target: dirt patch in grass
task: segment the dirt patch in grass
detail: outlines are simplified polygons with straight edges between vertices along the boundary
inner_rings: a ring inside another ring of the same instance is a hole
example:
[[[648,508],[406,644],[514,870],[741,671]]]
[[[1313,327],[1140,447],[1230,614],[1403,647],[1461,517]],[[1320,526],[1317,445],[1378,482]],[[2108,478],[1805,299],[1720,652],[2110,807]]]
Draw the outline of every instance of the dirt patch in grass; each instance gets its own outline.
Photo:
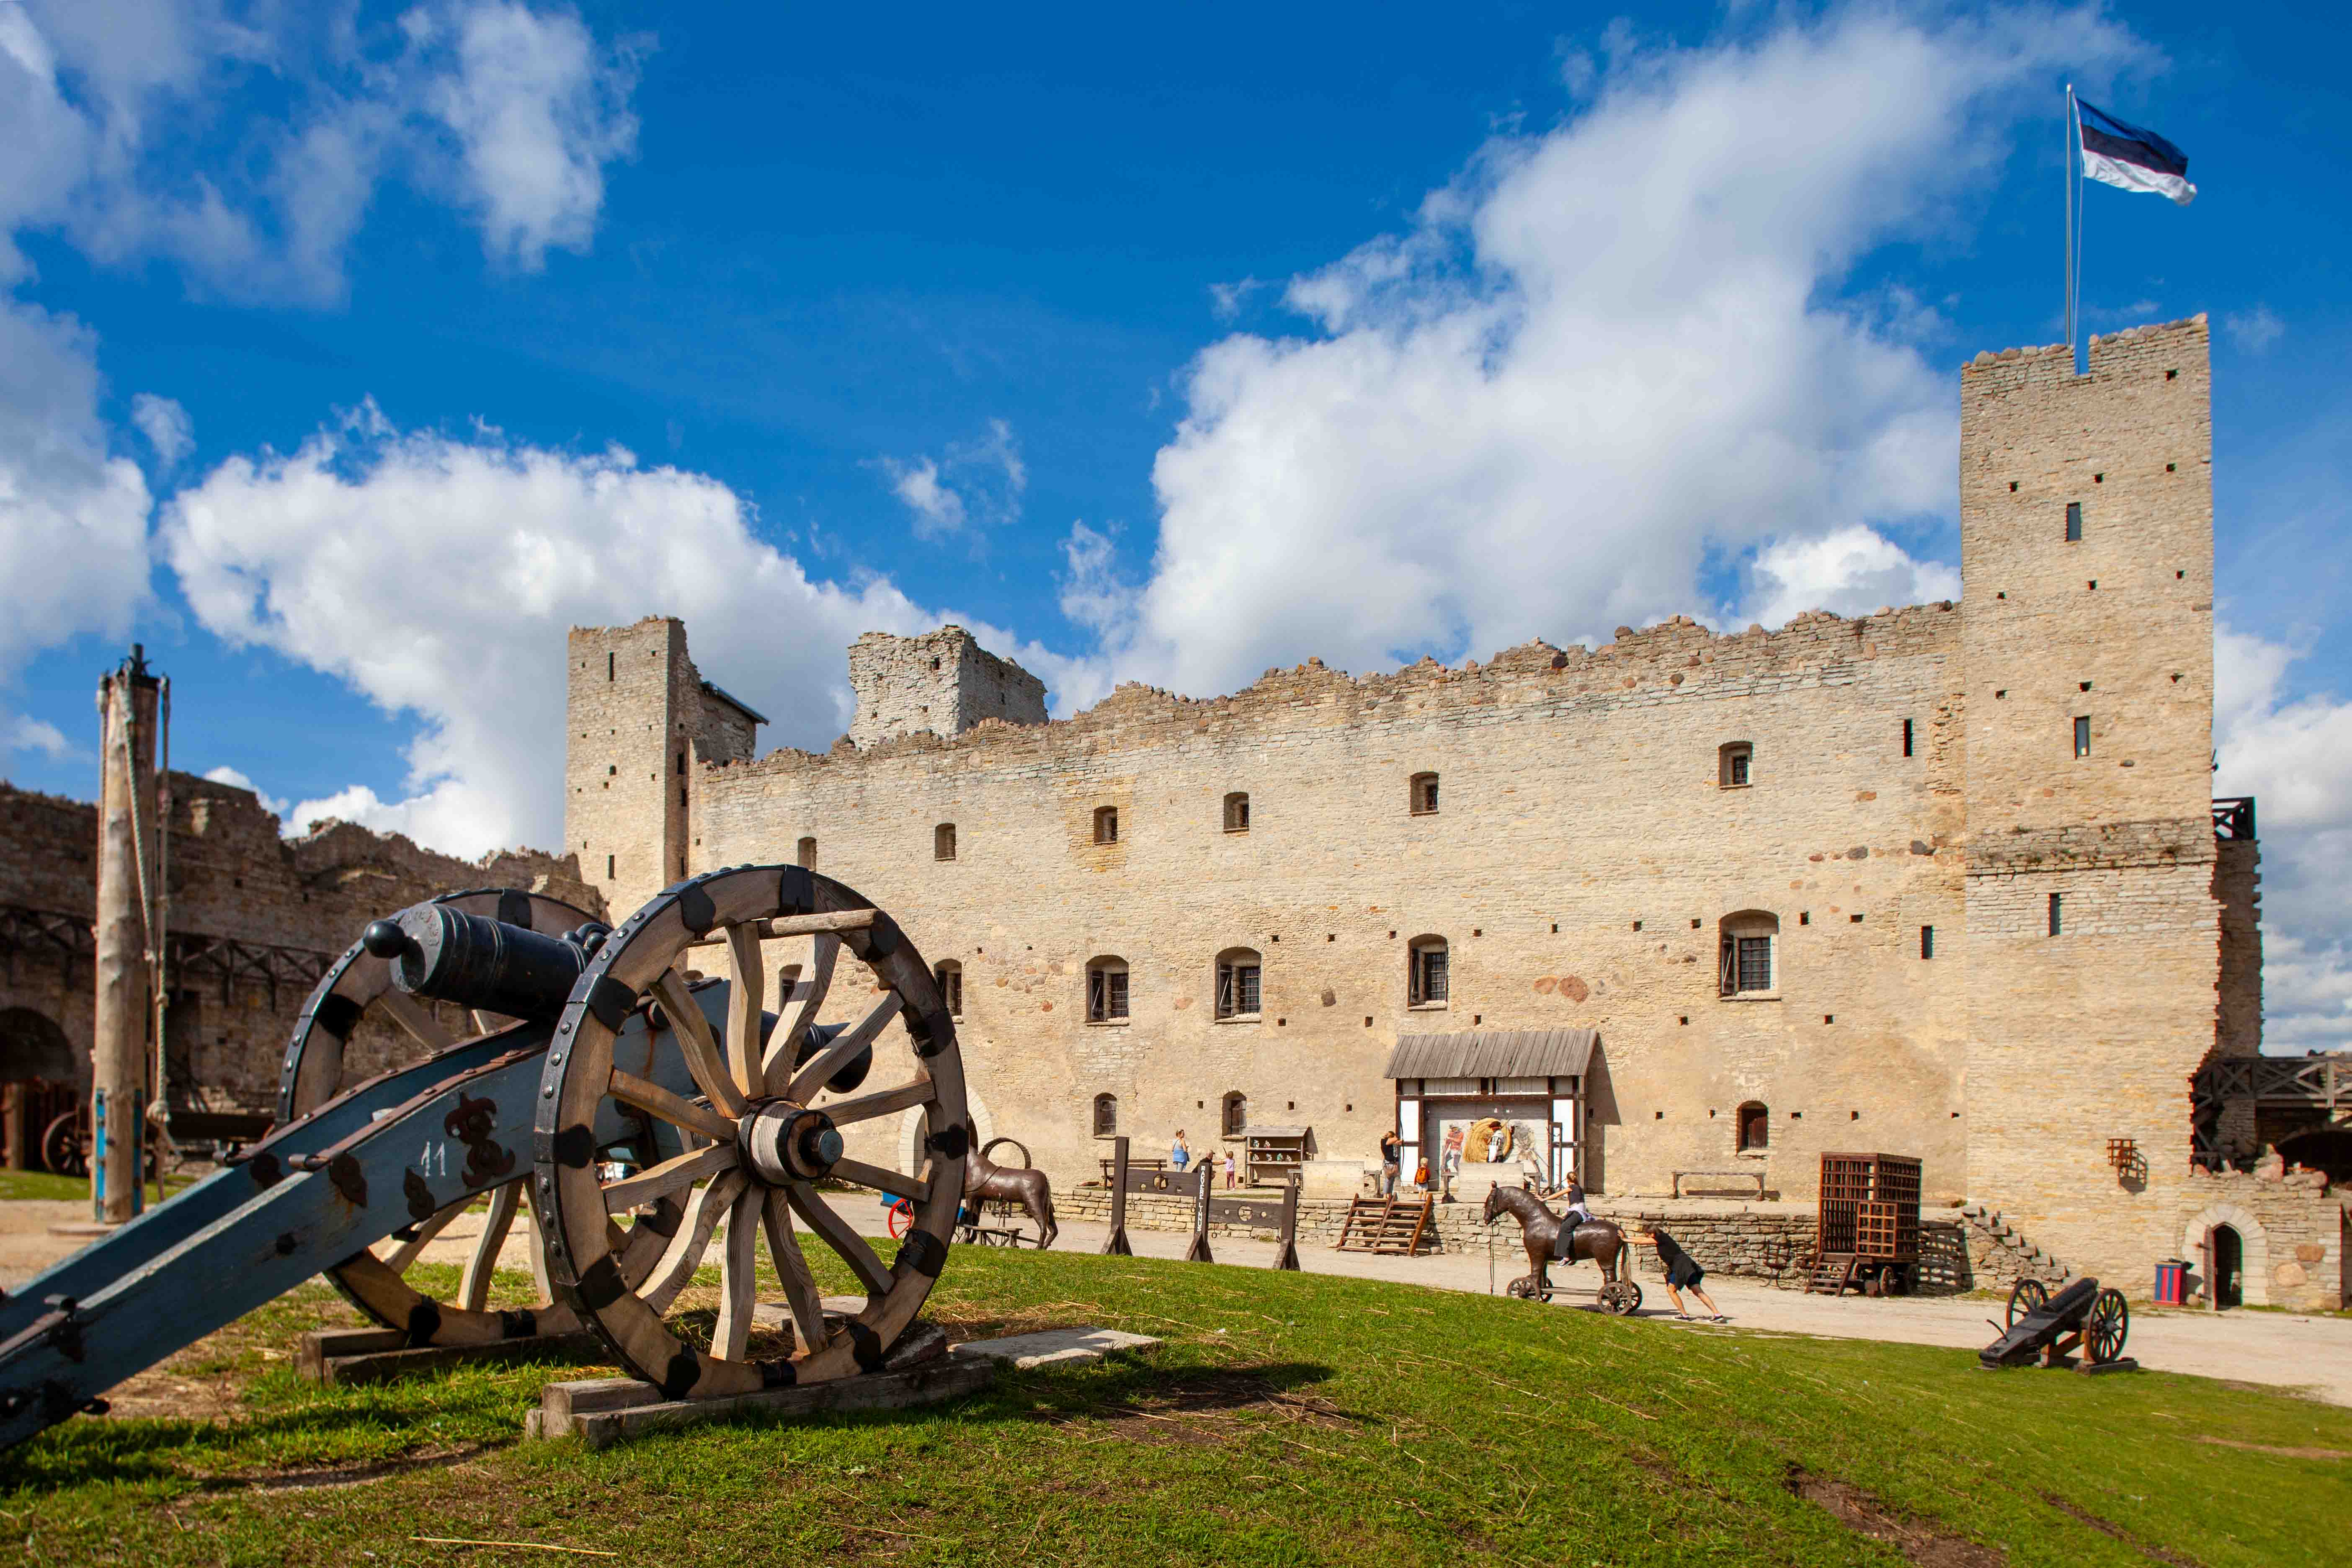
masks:
[[[205,1492],[282,1492],[333,1489],[361,1485],[421,1470],[450,1468],[467,1463],[489,1449],[488,1445],[471,1445],[444,1452],[428,1452],[396,1459],[358,1466],[262,1471],[235,1478],[218,1478],[201,1482],[197,1489]]]
[[[2200,1443],[2278,1457],[2332,1460],[2352,1458],[2352,1450],[2309,1447],[2294,1447],[2268,1445],[2199,1434],[2192,1436],[2191,1440]]]
[[[1846,1482],[1796,1468],[1790,1472],[1787,1483],[1791,1493],[1824,1510],[1855,1532],[1894,1547],[1908,1562],[1923,1568],[2006,1568],[2006,1554],[1918,1520],[1905,1518]]]
[[[2174,1568],[2203,1568],[2196,1558],[2174,1550],[2145,1542],[2125,1528],[2091,1512],[2054,1494],[2044,1492],[2042,1497],[2053,1508],[2094,1530],[2135,1549],[2152,1561],[2168,1564]]]

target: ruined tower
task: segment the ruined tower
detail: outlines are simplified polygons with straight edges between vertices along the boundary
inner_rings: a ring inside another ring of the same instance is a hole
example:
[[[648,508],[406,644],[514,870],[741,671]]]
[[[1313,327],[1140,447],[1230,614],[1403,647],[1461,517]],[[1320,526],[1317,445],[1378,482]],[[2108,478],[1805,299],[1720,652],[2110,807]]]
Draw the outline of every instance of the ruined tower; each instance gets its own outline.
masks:
[[[2176,1196],[2186,1173],[2189,1079],[2215,1041],[2221,919],[2210,796],[2213,617],[2209,335],[2201,317],[2091,340],[2088,374],[2077,375],[2067,346],[1983,354],[1963,369],[1960,472],[1967,735],[1968,1098],[1969,1187],[2065,1260],[2158,1258],[2168,1252]],[[2088,1205],[2084,1193],[2118,1187],[2116,1202]]]
[[[650,617],[625,627],[572,628],[568,640],[565,807],[565,849],[578,856],[583,879],[600,889],[616,914],[625,914],[687,871],[688,806],[697,761],[738,761],[751,757],[762,716],[700,678],[688,654],[685,626],[673,617]]]
[[[861,636],[849,650],[849,672],[858,709],[848,735],[861,749],[893,736],[922,731],[951,737],[991,717],[1016,723],[1045,722],[1045,684],[1018,665],[988,652],[961,626],[949,625],[910,638],[874,631]]]

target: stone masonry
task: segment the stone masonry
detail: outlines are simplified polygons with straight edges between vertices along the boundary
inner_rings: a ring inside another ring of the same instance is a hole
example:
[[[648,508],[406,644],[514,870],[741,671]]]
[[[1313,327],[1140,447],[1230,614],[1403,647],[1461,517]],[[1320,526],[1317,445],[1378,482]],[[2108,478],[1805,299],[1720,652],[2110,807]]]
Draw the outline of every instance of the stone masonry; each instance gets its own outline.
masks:
[[[2210,812],[2212,526],[2207,324],[2201,318],[2095,339],[2084,377],[2057,347],[1981,355],[1961,372],[1962,605],[1948,602],[1720,635],[1679,616],[1592,650],[1533,642],[1488,659],[1353,678],[1312,660],[1210,700],[1128,684],[1087,711],[1045,722],[1034,681],[949,627],[918,639],[868,634],[850,651],[858,722],[831,752],[754,753],[747,736],[706,737],[701,681],[675,620],[573,632],[569,849],[621,910],[684,870],[802,858],[889,909],[930,963],[958,971],[964,1054],[982,1134],[1014,1133],[1064,1189],[1096,1172],[1103,1115],[1146,1151],[1185,1128],[1195,1149],[1214,1147],[1225,1097],[1244,1096],[1249,1122],[1310,1126],[1314,1156],[1365,1160],[1398,1112],[1381,1068],[1400,1034],[1593,1028],[1583,1179],[1615,1203],[1668,1192],[1675,1171],[1754,1170],[1774,1198],[1809,1202],[1823,1151],[1885,1150],[1921,1157],[1929,1210],[1978,1201],[2074,1267],[2146,1286],[2149,1263],[2176,1250],[2189,1183],[2189,1079],[2208,1054],[2259,1049],[2261,961],[2254,845],[2217,845]],[[1722,995],[1717,944],[1734,932],[1769,937],[1770,985]],[[1218,963],[1260,965],[1260,1011],[1218,1017]],[[1443,942],[1451,994],[1423,1004],[1408,991],[1408,952]],[[1088,1021],[1089,970],[1125,973],[1128,1016]],[[911,1130],[870,1123],[853,1141],[864,1156],[890,1161]],[[1765,1147],[1739,1147],[1741,1112],[1765,1118]],[[2140,1161],[2114,1168],[2109,1140],[2131,1139]]]

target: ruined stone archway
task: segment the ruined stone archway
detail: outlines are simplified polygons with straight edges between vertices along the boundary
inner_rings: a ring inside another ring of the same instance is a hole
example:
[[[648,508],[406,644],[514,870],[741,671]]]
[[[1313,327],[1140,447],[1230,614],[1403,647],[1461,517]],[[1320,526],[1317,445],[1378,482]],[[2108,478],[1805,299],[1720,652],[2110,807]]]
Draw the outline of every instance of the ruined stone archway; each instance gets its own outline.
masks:
[[[0,1008],[0,1081],[40,1080],[69,1083],[76,1079],[76,1053],[60,1026],[42,1013],[25,1007]]]
[[[924,1111],[919,1107],[903,1113],[898,1145],[898,1171],[918,1172],[920,1168],[918,1142],[922,1132]],[[968,1081],[965,1087],[966,1104],[974,1127],[976,1141],[971,1147],[975,1152],[983,1147],[995,1136],[992,1113],[980,1091]]]
[[[2241,1304],[2248,1306],[2271,1306],[2271,1265],[2266,1237],[2260,1221],[2248,1210],[2233,1203],[2222,1202],[2210,1205],[2189,1219],[2183,1228],[2178,1257],[2189,1260],[2203,1279],[2212,1265],[2202,1249],[2209,1233],[2217,1226],[2228,1225],[2241,1238]],[[2209,1278],[2205,1289],[2212,1289]]]

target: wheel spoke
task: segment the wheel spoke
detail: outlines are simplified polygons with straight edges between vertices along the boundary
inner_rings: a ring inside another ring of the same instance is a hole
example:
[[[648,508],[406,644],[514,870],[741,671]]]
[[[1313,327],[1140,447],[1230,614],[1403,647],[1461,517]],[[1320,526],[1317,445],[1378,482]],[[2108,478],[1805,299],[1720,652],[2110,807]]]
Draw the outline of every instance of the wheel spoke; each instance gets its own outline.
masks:
[[[732,1081],[707,1020],[680,973],[675,968],[663,972],[651,987],[669,1020],[671,1031],[694,1080],[717,1109],[730,1117],[740,1117],[746,1100]]]
[[[731,1140],[688,1152],[658,1163],[634,1176],[603,1184],[603,1191],[608,1211],[631,1207],[731,1169],[739,1163],[737,1151]]]
[[[730,1142],[734,1136],[734,1123],[716,1111],[686,1100],[657,1085],[616,1068],[611,1074],[610,1092],[615,1099],[653,1114],[676,1126],[701,1134],[717,1142]]]
[[[856,1054],[869,1046],[886,1024],[899,1012],[903,1000],[894,990],[872,1009],[866,1017],[836,1037],[794,1074],[781,1098],[805,1106],[821,1087]]]
[[[871,1295],[886,1294],[891,1285],[891,1276],[864,1238],[828,1206],[822,1195],[805,1184],[795,1183],[784,1189],[794,1211],[811,1230],[823,1238],[848,1265]]]
[[[734,1084],[746,1098],[765,1092],[761,1063],[764,980],[760,936],[753,922],[743,922],[728,927],[725,934],[733,969],[727,1012],[727,1053]]]
[[[515,1219],[525,1183],[516,1180],[492,1191],[490,1209],[467,1264],[459,1286],[458,1304],[468,1311],[485,1311],[498,1258]]]
[[[471,1198],[459,1200],[445,1206],[415,1226],[415,1234],[413,1239],[402,1243],[383,1260],[394,1274],[403,1274],[413,1265],[425,1247],[455,1220],[467,1207]]]
[[[749,1180],[741,1171],[729,1171],[696,1192],[687,1205],[683,1221],[637,1293],[656,1317],[665,1314],[679,1291],[691,1279],[719,1223]]]
[[[728,1231],[721,1256],[721,1300],[709,1353],[718,1359],[739,1362],[744,1360],[755,1302],[757,1243],[762,1214],[771,1197],[767,1189],[750,1185],[730,1207]]]
[[[408,994],[394,988],[388,988],[376,998],[398,1025],[420,1045],[432,1051],[440,1051],[454,1043],[452,1037],[427,1009]]]
[[[794,1234],[790,1205],[772,1194],[762,1215],[769,1248],[788,1300],[801,1352],[811,1353],[823,1349],[828,1342],[820,1295]]]
[[[935,1096],[935,1086],[931,1080],[925,1079],[889,1089],[873,1092],[824,1106],[826,1116],[838,1127],[877,1118],[931,1102]]]
[[[825,1000],[842,944],[838,935],[821,933],[814,937],[812,963],[808,978],[796,993],[798,1005],[790,1019],[775,1031],[762,1058],[763,1076],[770,1093],[780,1093],[792,1074],[798,1052]]]
[[[905,1174],[850,1159],[842,1159],[835,1162],[830,1173],[835,1178],[866,1185],[886,1194],[908,1198],[919,1204],[929,1196],[930,1184],[927,1178]]]

